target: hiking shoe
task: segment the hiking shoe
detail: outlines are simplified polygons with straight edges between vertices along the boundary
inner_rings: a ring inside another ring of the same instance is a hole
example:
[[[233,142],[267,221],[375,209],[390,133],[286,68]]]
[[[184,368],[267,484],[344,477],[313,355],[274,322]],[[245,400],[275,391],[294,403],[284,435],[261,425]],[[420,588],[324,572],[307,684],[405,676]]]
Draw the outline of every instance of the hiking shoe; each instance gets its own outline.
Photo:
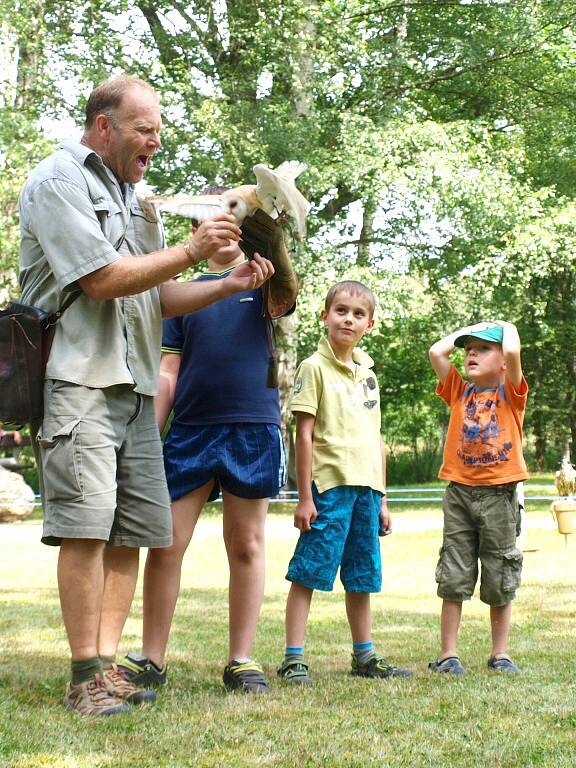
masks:
[[[285,660],[277,671],[277,675],[282,681],[297,684],[310,684],[312,681],[308,673],[309,666],[301,660],[293,659],[291,660]]]
[[[128,681],[145,688],[152,687],[159,687],[167,684],[167,665],[160,669],[157,665],[144,655],[134,652],[129,652],[118,666],[118,670]]]
[[[223,681],[225,688],[229,691],[241,691],[249,693],[269,693],[269,686],[262,669],[259,664],[251,660],[244,662],[240,662],[233,660],[226,665],[223,674]]]
[[[131,681],[127,680],[124,676],[118,669],[117,665],[113,664],[110,668],[105,670],[103,674],[104,682],[110,693],[117,699],[133,704],[141,704],[154,702],[156,698],[156,692],[137,687]]]
[[[441,660],[437,660],[428,664],[428,668],[432,671],[439,673],[451,674],[456,675],[461,675],[465,673],[465,669],[462,665],[458,656],[450,656]]]
[[[351,675],[372,678],[408,677],[413,675],[413,671],[405,668],[395,666],[389,663],[386,659],[375,654],[371,656],[363,663],[359,663],[356,656],[352,653],[352,664]]]
[[[94,677],[82,683],[76,684],[69,683],[64,698],[64,706],[81,716],[92,717],[114,715],[129,711],[128,707],[120,700],[112,695],[101,676],[97,674]]]
[[[518,668],[507,654],[499,654],[492,656],[488,659],[487,665],[490,670],[507,673],[519,673],[520,669]]]

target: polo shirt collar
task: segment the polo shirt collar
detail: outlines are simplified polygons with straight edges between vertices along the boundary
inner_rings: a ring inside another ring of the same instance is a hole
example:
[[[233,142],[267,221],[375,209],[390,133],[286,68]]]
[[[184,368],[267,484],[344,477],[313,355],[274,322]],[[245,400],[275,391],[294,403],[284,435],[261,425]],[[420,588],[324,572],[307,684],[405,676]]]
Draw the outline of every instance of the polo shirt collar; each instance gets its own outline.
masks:
[[[321,337],[318,347],[318,352],[323,356],[331,360],[341,366],[348,367],[343,363],[337,359],[328,341],[327,337]],[[365,352],[356,346],[352,353],[353,361],[361,366],[371,368],[374,364],[373,359]]]

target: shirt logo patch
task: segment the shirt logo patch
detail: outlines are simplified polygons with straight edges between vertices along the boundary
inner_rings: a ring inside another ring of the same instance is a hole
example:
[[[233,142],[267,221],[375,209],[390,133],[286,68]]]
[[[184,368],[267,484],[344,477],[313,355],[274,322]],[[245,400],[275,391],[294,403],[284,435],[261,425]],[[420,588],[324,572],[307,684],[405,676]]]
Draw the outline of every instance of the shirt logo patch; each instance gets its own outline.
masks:
[[[294,394],[298,394],[301,392],[303,385],[303,381],[301,377],[298,377],[295,381],[293,389]]]

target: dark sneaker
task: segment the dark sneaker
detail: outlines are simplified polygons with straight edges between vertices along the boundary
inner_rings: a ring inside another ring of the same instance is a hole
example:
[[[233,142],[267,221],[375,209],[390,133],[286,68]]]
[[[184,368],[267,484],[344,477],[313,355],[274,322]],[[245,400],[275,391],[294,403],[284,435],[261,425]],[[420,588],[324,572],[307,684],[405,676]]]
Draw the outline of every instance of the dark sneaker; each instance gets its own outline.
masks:
[[[356,656],[352,653],[352,664],[351,675],[372,678],[408,677],[413,675],[413,671],[405,668],[395,666],[389,663],[385,658],[374,655],[369,657],[364,663],[360,664]]]
[[[229,691],[241,691],[249,693],[269,693],[269,686],[263,672],[262,668],[255,661],[240,662],[233,660],[225,667],[223,674],[223,681],[225,688]]]
[[[301,660],[292,660],[285,660],[277,671],[277,675],[282,681],[297,684],[310,684],[312,681],[308,673],[309,666]]]
[[[507,654],[498,654],[489,658],[487,664],[488,668],[495,671],[507,673],[519,673],[520,669],[518,668]]]
[[[133,704],[137,704],[152,703],[156,698],[156,692],[138,687],[124,677],[114,663],[109,669],[105,670],[103,676],[104,682],[110,693],[117,699]]]
[[[118,669],[125,679],[137,685],[145,688],[152,687],[160,687],[167,684],[167,664],[161,669],[147,657],[139,653],[133,652],[129,652],[124,658],[121,664],[118,665]]]
[[[129,711],[129,707],[116,697],[111,694],[102,677],[97,674],[94,678],[82,683],[74,685],[69,682],[64,700],[64,706],[82,716],[90,717],[107,716],[115,715]]]
[[[465,669],[462,665],[458,656],[450,656],[441,660],[437,660],[428,664],[428,668],[432,671],[439,673],[451,674],[456,675],[461,675],[465,673]]]

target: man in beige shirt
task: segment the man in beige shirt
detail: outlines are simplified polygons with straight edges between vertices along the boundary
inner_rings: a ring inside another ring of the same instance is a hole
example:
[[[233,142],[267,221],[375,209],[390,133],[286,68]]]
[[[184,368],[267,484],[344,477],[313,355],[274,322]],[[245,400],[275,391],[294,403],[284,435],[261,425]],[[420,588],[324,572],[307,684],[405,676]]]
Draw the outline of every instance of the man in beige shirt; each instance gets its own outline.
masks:
[[[162,318],[191,312],[230,294],[263,284],[274,272],[270,262],[258,256],[238,266],[225,280],[207,283],[178,283],[171,279],[181,271],[235,245],[241,235],[233,217],[223,213],[203,223],[188,242],[166,249],[162,225],[154,209],[134,196],[134,185],[141,180],[160,144],[161,116],[158,96],[147,83],[131,76],[107,79],[93,91],[87,103],[85,129],[81,142],[68,142],[33,170],[20,197],[22,301],[51,312],[57,310],[72,292],[79,295],[59,320],[46,372],[43,420],[34,426],[44,508],[43,542],[59,546],[58,579],[62,612],[72,656],[72,677],[63,703],[81,715],[114,715],[134,704],[152,701],[156,694],[135,687],[120,675],[113,660],[131,603],[137,579],[139,547],[164,547],[172,542],[172,525],[153,401],[157,388]]]

